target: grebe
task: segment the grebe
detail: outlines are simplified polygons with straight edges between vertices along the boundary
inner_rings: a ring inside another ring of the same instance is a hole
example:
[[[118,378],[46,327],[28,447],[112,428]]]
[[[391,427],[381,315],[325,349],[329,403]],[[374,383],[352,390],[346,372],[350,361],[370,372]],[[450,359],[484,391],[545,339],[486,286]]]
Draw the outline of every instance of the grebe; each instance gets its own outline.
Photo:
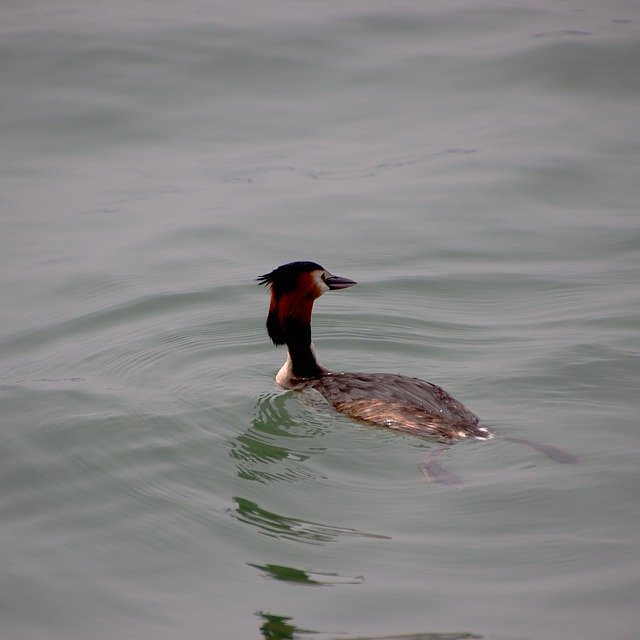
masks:
[[[450,442],[461,438],[488,439],[494,437],[490,430],[479,424],[479,418],[440,387],[417,378],[397,374],[377,373],[331,372],[317,361],[311,338],[311,316],[314,301],[327,291],[345,289],[358,283],[347,278],[333,275],[315,262],[299,261],[282,265],[270,272],[257,278],[258,282],[269,287],[271,296],[266,326],[268,334],[275,345],[286,345],[288,350],[287,360],[276,376],[276,383],[287,389],[315,389],[337,410],[353,418],[371,424]]]

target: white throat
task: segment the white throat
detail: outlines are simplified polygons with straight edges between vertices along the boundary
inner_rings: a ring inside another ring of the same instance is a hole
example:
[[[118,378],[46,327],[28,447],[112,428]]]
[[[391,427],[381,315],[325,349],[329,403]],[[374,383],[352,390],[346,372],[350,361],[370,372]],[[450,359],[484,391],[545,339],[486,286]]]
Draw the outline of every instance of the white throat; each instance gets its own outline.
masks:
[[[287,359],[276,375],[275,381],[279,385],[285,388],[289,388],[296,385],[295,384],[298,380],[302,380],[304,378],[297,378],[293,375],[291,355],[287,352]],[[310,347],[314,357],[316,355],[313,343],[311,343]],[[318,362],[319,367],[325,372],[329,371]]]

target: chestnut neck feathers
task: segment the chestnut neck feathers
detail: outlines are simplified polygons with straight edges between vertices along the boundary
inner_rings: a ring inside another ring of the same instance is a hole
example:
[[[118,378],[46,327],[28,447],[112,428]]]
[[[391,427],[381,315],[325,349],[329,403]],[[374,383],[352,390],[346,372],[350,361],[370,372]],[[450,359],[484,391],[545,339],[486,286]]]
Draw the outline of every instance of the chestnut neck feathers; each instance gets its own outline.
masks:
[[[275,345],[286,344],[289,354],[291,369],[290,375],[294,378],[313,378],[327,372],[317,361],[311,344],[311,317],[314,301],[327,290],[344,288],[354,285],[354,281],[332,275],[317,263],[306,261],[299,261],[283,265],[269,273],[258,277],[258,282],[269,287],[271,293],[271,297],[266,326],[268,334]]]

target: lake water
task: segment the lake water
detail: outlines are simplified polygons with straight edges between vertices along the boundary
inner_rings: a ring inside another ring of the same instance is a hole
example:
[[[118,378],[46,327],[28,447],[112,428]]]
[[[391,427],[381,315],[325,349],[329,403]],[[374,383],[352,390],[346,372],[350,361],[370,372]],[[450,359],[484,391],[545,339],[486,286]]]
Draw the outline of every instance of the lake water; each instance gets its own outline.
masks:
[[[0,636],[11,640],[346,639],[636,640],[640,626],[640,419],[638,383],[640,371],[640,5],[633,0],[233,1],[75,3],[65,0],[19,0],[0,7],[1,171]],[[293,259],[310,259],[360,284],[316,303],[314,337],[322,362],[332,369],[399,372],[437,382],[479,414],[499,435],[489,442],[464,442],[447,449],[440,462],[463,481],[454,487],[428,481],[418,467],[437,445],[351,421],[273,384],[285,352],[272,346],[263,331],[268,297],[254,277]],[[564,449],[579,458],[579,464],[561,464],[501,436],[529,439]]]

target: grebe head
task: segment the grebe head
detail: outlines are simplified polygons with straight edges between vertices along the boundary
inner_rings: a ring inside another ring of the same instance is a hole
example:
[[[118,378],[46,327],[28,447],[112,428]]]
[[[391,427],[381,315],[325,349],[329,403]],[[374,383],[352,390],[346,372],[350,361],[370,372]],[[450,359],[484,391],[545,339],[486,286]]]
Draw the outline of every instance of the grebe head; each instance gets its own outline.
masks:
[[[267,274],[261,275],[256,279],[259,283],[270,287],[272,293],[279,297],[283,294],[294,293],[298,295],[312,296],[314,300],[326,291],[347,288],[358,283],[352,280],[331,274],[320,265],[310,261],[297,261],[282,265]]]
[[[313,302],[327,291],[347,288],[357,284],[355,281],[331,274],[317,263],[309,261],[298,261],[282,265],[271,272],[258,277],[257,281],[261,284],[269,287],[271,294],[271,299],[267,323],[267,331],[275,345],[280,345],[287,342],[287,326],[293,322],[300,325],[309,327]]]

